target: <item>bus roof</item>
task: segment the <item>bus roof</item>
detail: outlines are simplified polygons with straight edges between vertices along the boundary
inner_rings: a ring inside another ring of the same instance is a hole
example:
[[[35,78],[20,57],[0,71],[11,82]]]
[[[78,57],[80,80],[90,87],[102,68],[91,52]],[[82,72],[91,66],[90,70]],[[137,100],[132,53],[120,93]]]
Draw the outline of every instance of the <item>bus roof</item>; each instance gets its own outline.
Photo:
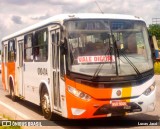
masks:
[[[13,38],[17,36],[28,32],[46,25],[52,23],[56,23],[60,22],[59,23],[64,20],[75,19],[75,18],[80,19],[115,19],[130,20],[138,20],[145,21],[141,18],[136,16],[129,15],[117,14],[108,14],[92,13],[80,13],[78,14],[64,14],[56,15],[40,22],[38,23],[21,30],[14,33],[3,38],[2,41],[9,40],[7,39]]]

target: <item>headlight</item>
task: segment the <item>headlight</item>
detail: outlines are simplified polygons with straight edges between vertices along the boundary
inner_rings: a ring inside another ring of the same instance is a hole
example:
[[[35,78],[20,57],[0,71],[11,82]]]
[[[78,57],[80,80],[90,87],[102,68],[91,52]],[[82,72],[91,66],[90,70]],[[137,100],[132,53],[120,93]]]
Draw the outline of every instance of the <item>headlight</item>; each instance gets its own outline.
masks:
[[[92,97],[87,94],[81,91],[80,91],[73,87],[69,86],[68,85],[68,90],[69,92],[77,97],[87,101],[89,101],[91,98]]]
[[[143,94],[147,96],[152,93],[153,90],[154,92],[155,87],[155,83],[154,83],[148,88],[147,88]]]

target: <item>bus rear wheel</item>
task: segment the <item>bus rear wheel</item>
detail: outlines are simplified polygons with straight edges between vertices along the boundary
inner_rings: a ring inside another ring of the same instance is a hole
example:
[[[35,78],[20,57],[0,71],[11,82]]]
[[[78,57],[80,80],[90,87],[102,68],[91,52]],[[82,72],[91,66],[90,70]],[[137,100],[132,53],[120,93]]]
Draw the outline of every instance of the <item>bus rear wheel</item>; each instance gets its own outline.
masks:
[[[12,101],[16,101],[16,97],[14,92],[13,83],[14,82],[10,81],[10,92],[9,93],[12,100]]]
[[[46,119],[51,120],[52,116],[52,114],[50,102],[48,91],[45,89],[47,88],[43,88],[41,94],[41,106],[43,114]]]

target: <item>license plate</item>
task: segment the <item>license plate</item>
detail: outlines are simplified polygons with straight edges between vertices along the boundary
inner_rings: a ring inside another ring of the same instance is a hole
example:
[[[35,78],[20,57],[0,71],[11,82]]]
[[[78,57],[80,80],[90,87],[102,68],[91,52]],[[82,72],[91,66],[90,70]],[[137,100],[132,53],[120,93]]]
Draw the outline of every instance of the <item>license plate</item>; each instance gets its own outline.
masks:
[[[112,101],[111,106],[112,104],[112,108],[113,107],[126,106],[127,106],[127,103],[123,101]]]

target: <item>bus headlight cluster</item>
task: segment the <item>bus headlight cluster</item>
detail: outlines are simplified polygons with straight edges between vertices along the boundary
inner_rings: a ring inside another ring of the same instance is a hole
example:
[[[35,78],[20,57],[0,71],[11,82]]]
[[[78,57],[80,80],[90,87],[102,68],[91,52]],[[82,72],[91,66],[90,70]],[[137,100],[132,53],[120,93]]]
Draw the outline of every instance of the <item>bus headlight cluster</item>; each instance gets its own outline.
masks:
[[[153,90],[154,92],[155,87],[155,83],[154,83],[148,88],[147,88],[143,94],[147,96],[151,94],[152,92]]]
[[[87,94],[81,91],[80,91],[73,87],[69,86],[68,85],[68,90],[69,92],[77,97],[87,101],[89,101],[91,98],[92,97]]]

